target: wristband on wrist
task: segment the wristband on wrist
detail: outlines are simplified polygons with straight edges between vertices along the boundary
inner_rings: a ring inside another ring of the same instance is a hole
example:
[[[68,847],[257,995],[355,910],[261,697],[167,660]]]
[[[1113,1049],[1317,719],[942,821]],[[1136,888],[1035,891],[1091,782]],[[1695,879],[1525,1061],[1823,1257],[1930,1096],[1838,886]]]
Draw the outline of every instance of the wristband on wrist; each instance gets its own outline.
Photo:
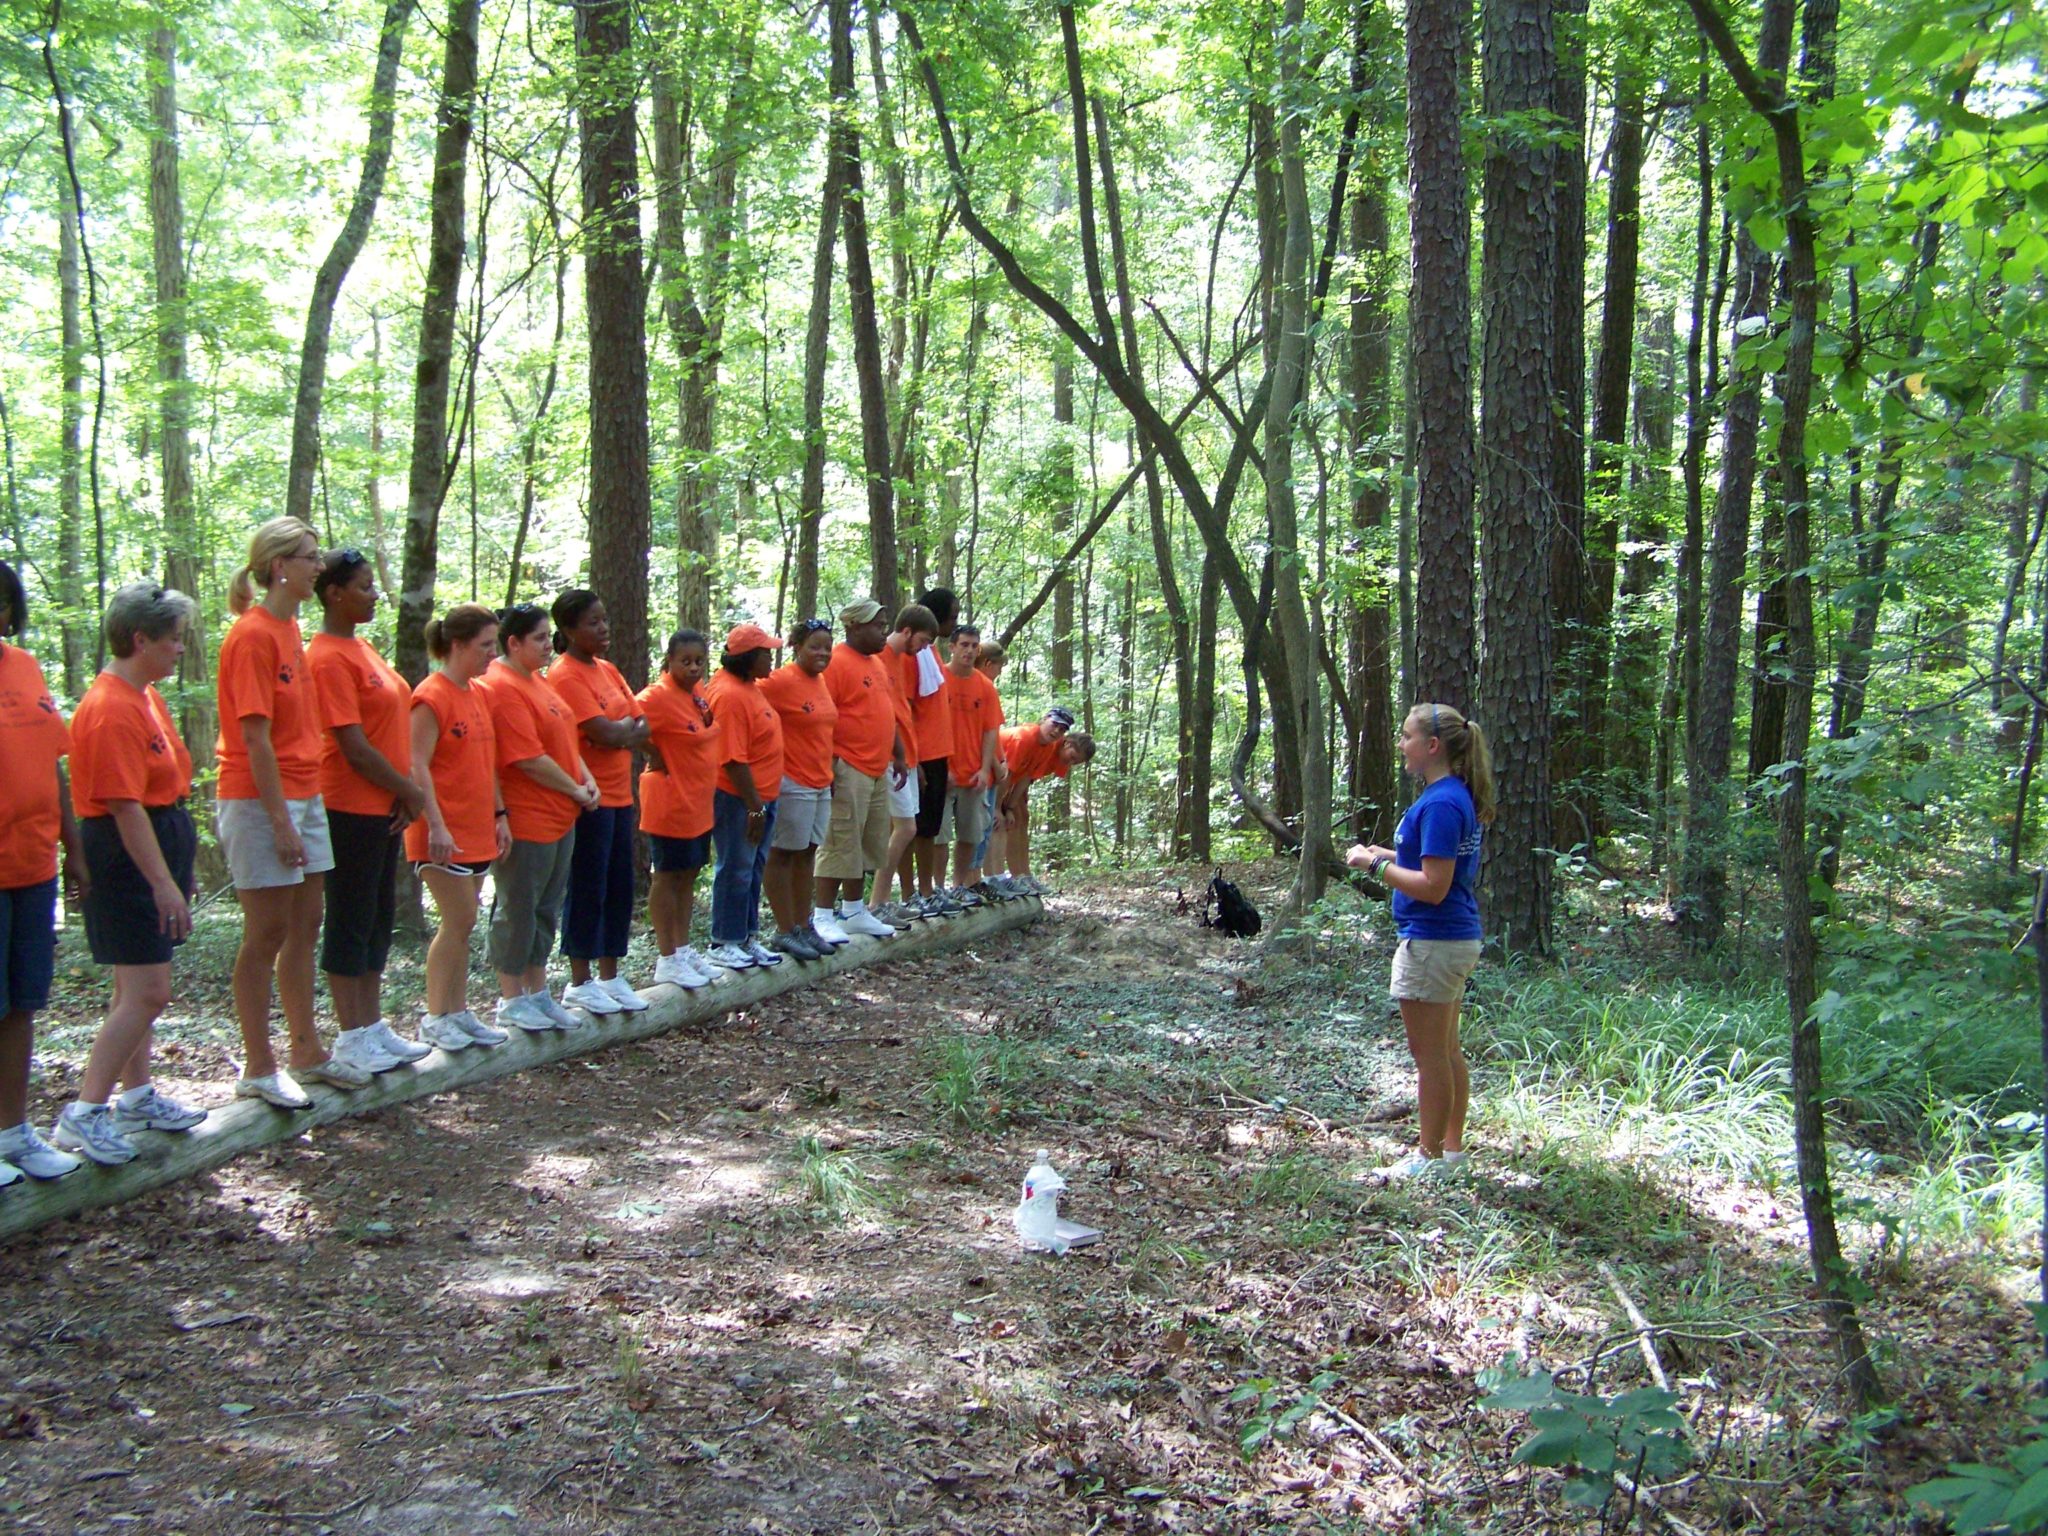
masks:
[[[494,812],[495,819],[509,819],[509,813],[505,808],[500,808]]]
[[[1378,878],[1387,867],[1395,862],[1393,858],[1382,854],[1373,862],[1370,872],[1373,877]]]

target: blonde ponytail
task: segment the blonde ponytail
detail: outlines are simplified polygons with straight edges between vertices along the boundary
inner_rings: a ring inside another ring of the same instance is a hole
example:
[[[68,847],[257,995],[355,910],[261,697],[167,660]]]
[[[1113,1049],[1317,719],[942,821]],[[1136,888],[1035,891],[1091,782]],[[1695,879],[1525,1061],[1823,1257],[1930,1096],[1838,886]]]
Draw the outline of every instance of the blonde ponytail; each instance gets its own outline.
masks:
[[[268,521],[257,529],[251,539],[247,561],[231,580],[228,592],[228,607],[238,617],[257,601],[257,588],[269,588],[274,561],[292,556],[303,539],[313,538],[317,550],[319,543],[317,531],[298,517],[283,516]]]

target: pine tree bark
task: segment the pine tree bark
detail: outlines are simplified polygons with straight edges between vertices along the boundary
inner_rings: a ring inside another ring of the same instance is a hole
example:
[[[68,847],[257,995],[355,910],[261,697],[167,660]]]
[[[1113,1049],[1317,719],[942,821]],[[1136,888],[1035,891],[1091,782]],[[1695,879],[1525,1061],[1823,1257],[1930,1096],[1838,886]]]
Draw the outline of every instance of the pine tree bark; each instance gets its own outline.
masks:
[[[1506,127],[1491,134],[1484,158],[1481,300],[1484,318],[1481,436],[1489,448],[1480,482],[1481,561],[1485,584],[1486,643],[1481,664],[1480,719],[1494,750],[1499,814],[1487,837],[1483,880],[1490,924],[1511,952],[1544,953],[1549,948],[1552,820],[1550,784],[1552,645],[1549,540],[1555,509],[1555,302],[1561,200],[1555,150],[1526,131]],[[1558,92],[1553,0],[1482,0],[1484,112],[1495,123],[1552,110]]]
[[[177,39],[174,29],[160,24],[152,35],[150,179],[149,184],[160,419],[159,436],[166,584],[193,597],[200,593],[204,567],[190,458],[191,389],[187,376],[186,286],[176,73]],[[180,672],[179,727],[199,770],[211,765],[214,739],[213,691],[206,687],[209,651],[202,607],[189,621]]]
[[[1471,0],[1408,0],[1406,38],[1411,276],[1409,304],[1409,333],[1414,377],[1416,528],[1415,658],[1413,698],[1471,707],[1477,683],[1474,559],[1475,454],[1471,389],[1470,198],[1462,138]]]
[[[1392,323],[1387,300],[1391,280],[1386,186],[1376,166],[1367,164],[1350,208],[1350,236],[1354,276],[1350,294],[1349,391],[1352,399],[1350,451],[1354,479],[1351,506],[1352,528],[1369,540],[1383,534],[1389,522],[1393,468],[1388,438],[1392,428]],[[1395,775],[1390,612],[1385,590],[1356,598],[1349,619],[1347,671],[1354,728],[1349,746],[1352,835],[1363,843],[1389,843],[1392,838],[1398,801]]]
[[[615,664],[637,690],[649,676],[648,560],[651,543],[647,360],[645,330],[646,292],[639,210],[636,110],[637,77],[629,0],[575,0],[580,172],[584,219],[585,308],[589,330],[590,552],[592,579],[604,600],[611,626]]]
[[[311,521],[314,479],[320,455],[320,425],[333,316],[343,284],[366,243],[385,182],[395,137],[396,84],[405,34],[416,0],[388,0],[380,33],[369,103],[368,138],[357,188],[347,216],[317,271],[300,355],[286,491],[285,514]]]
[[[447,442],[452,349],[466,239],[465,189],[467,152],[472,133],[477,77],[479,0],[452,0],[444,41],[443,84],[438,112],[430,208],[430,236],[415,367],[412,442],[395,656],[395,667],[414,685],[423,679],[429,667],[423,628],[435,607],[439,518],[448,483]]]

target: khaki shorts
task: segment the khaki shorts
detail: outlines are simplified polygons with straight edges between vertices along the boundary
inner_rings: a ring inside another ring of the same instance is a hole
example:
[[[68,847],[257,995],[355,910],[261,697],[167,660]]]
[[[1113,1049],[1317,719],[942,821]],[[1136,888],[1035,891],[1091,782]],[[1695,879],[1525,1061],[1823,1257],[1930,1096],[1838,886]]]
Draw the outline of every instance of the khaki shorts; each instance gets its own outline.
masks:
[[[288,867],[280,862],[268,814],[260,799],[225,799],[216,801],[216,833],[236,890],[289,887],[302,884],[307,876],[327,873],[335,867],[330,828],[322,797],[316,795],[302,799],[287,799],[286,805],[305,852],[304,866]]]
[[[1482,946],[1480,940],[1432,940],[1400,939],[1394,952],[1389,995],[1396,1001],[1414,1001],[1453,1005],[1462,1001],[1468,979],[1477,966]]]
[[[826,879],[858,879],[879,868],[886,858],[890,839],[890,808],[886,773],[871,778],[835,758],[829,830],[816,862],[816,877]]]
[[[940,843],[951,841],[972,848],[979,846],[988,835],[992,819],[988,801],[989,791],[985,788],[970,788],[954,785],[949,788],[945,810],[937,837]]]

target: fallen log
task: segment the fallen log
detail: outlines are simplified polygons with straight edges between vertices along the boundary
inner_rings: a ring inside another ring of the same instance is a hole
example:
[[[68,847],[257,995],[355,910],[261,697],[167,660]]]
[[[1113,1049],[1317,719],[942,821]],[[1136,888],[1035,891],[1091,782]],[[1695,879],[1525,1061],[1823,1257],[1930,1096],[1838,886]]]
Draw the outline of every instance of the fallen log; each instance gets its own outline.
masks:
[[[640,989],[651,1005],[643,1012],[610,1015],[571,1032],[519,1033],[497,1049],[475,1047],[452,1054],[437,1050],[424,1059],[381,1074],[361,1090],[346,1091],[305,1084],[313,1108],[294,1112],[243,1099],[212,1109],[206,1121],[186,1133],[134,1132],[139,1157],[117,1168],[87,1164],[61,1180],[25,1180],[0,1193],[0,1242],[80,1212],[118,1203],[224,1164],[247,1152],[333,1122],[708,1021],[858,967],[935,954],[1035,922],[1045,914],[1041,900],[1027,898],[980,907],[951,918],[924,921],[890,939],[858,938],[826,959],[726,974],[712,985],[692,992],[664,984]]]

